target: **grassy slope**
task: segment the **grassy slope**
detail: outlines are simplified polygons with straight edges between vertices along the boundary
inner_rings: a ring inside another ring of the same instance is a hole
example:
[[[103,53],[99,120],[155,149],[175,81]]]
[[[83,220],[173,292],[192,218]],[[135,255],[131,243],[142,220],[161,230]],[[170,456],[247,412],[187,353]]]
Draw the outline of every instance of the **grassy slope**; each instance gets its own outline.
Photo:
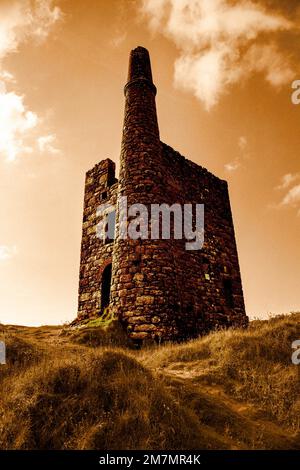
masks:
[[[6,342],[8,364],[0,367],[0,448],[45,449],[61,448],[102,449],[300,449],[300,368],[291,364],[291,342],[300,338],[300,313],[269,320],[252,322],[248,331],[223,331],[180,345],[170,345],[138,351],[130,350],[125,337],[117,325],[105,334],[100,328],[88,328],[73,332],[56,327],[31,328],[11,326],[0,326],[0,338]]]

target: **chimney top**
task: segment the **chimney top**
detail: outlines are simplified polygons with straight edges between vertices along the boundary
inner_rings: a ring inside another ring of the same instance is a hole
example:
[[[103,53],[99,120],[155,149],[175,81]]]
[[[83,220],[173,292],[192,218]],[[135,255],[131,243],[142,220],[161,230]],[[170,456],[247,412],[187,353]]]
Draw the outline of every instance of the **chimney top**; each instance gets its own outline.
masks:
[[[129,66],[128,77],[128,82],[135,80],[140,79],[148,80],[153,85],[152,76],[150,58],[148,50],[143,47],[139,46],[132,50],[130,54]]]

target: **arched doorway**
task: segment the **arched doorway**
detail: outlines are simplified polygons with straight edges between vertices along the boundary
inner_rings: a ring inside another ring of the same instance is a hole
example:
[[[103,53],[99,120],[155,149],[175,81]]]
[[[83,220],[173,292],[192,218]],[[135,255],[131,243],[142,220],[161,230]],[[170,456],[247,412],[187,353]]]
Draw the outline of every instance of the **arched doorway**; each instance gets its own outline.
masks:
[[[101,290],[101,307],[102,311],[109,305],[110,297],[111,279],[112,269],[112,265],[111,263],[107,265],[103,271],[102,275]]]

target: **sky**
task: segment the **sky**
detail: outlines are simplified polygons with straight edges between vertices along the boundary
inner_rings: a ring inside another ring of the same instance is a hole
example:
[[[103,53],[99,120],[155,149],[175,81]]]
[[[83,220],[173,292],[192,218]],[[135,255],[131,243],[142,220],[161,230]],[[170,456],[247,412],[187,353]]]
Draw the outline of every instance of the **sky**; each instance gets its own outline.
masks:
[[[70,321],[76,317],[82,216],[85,172],[102,159],[110,158],[118,164],[124,106],[123,88],[126,82],[129,51],[139,45],[146,47],[151,55],[153,78],[158,90],[157,105],[161,139],[190,159],[227,181],[229,186],[247,313],[250,318],[266,318],[270,315],[300,310],[300,245],[299,240],[300,218],[300,107],[291,102],[293,80],[300,80],[300,58],[299,41],[300,9],[298,0],[116,0],[0,0],[0,322],[26,325],[59,324]]]

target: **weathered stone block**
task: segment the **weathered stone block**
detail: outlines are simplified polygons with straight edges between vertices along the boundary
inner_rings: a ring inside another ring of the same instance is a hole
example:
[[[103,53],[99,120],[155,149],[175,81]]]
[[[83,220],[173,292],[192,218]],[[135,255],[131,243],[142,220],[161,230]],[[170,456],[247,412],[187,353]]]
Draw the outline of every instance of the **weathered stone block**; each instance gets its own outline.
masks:
[[[155,298],[152,296],[145,295],[143,296],[138,296],[136,299],[136,304],[139,305],[152,305],[154,302]]]

